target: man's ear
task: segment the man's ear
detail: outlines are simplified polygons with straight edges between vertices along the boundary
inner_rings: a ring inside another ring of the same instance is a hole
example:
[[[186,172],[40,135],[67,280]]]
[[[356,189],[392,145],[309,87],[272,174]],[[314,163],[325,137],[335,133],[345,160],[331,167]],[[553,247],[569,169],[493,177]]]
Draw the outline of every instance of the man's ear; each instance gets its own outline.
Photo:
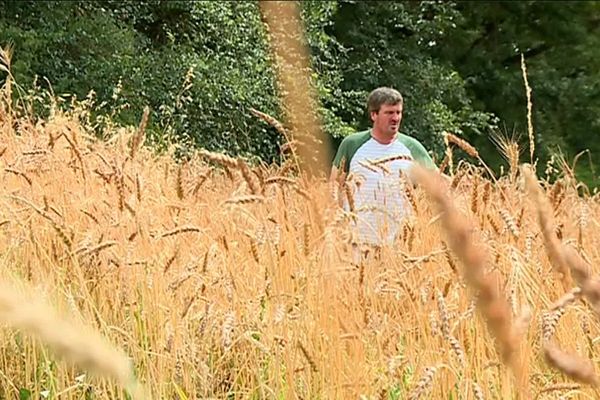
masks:
[[[371,111],[370,114],[371,121],[374,122],[376,117],[378,113],[379,112],[373,111]]]

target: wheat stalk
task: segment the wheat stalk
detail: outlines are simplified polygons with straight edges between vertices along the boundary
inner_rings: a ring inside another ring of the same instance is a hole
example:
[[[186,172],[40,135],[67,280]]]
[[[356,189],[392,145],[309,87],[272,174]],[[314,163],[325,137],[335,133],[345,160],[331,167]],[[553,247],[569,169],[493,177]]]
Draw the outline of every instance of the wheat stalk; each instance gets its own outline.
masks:
[[[520,234],[517,224],[514,219],[509,213],[506,209],[501,209],[500,208],[499,213],[511,234],[514,236],[512,237],[518,238]]]
[[[450,335],[450,326],[448,312],[446,304],[442,293],[438,290],[435,291],[438,309],[440,317],[441,325],[441,331],[444,338],[448,338]]]
[[[183,200],[185,198],[185,194],[183,182],[183,175],[184,165],[180,164],[177,169],[176,182],[176,194],[179,200]]]
[[[224,204],[241,204],[260,203],[264,203],[266,199],[265,198],[264,196],[258,195],[246,195],[244,196],[239,196],[231,198],[228,199],[224,201]]]
[[[575,287],[566,293],[557,300],[550,306],[549,311],[555,311],[564,308],[571,304],[577,300],[582,296],[582,289],[579,287]]]
[[[263,112],[257,110],[253,108],[250,108],[250,112],[264,121],[275,128],[280,134],[286,138],[287,142],[291,142],[291,138],[289,137],[289,133],[282,123],[275,118]]]
[[[196,196],[199,190],[202,186],[207,180],[209,176],[208,177],[208,173],[204,174],[201,174],[198,181],[194,186],[191,192],[193,196]]]
[[[444,160],[447,164],[449,169],[449,173],[453,175],[453,164],[454,164],[452,147],[451,146],[448,138],[447,135],[443,134],[443,138],[445,146],[445,156]],[[439,169],[441,170],[439,171],[443,173],[443,169]]]
[[[225,316],[223,322],[221,333],[221,340],[222,346],[225,351],[229,351],[231,349],[233,342],[233,337],[235,322],[235,314],[230,311]]]
[[[571,274],[581,288],[581,292],[583,295],[589,302],[592,308],[599,317],[600,315],[600,281],[591,277],[590,272],[591,268],[590,267],[573,248],[563,245],[562,253],[564,254],[565,260],[571,271]]]
[[[274,176],[268,178],[264,180],[264,185],[277,184],[296,185],[297,183],[296,179],[291,178],[283,176]]]
[[[448,335],[445,339],[449,342],[450,346],[458,360],[461,366],[465,366],[466,358],[465,353],[460,343],[454,336]]]
[[[69,128],[73,137],[71,138],[65,133],[63,131],[62,135],[68,143],[73,152],[78,160],[81,166],[81,171],[84,182],[86,179],[86,167],[80,150],[76,142],[76,132]]]
[[[552,338],[555,332],[557,324],[564,313],[564,308],[559,308],[543,314],[542,319],[542,338],[545,343]]]
[[[143,145],[145,138],[145,133],[148,121],[149,119],[150,109],[147,105],[143,111],[142,117],[139,125],[137,130],[133,136],[131,142],[130,152],[129,157],[133,160],[140,147]]]
[[[19,170],[12,168],[7,167],[3,169],[5,170],[3,171],[8,172],[21,177],[26,180],[29,185],[31,186],[33,182],[32,181],[25,173]]]
[[[177,235],[182,233],[197,232],[203,232],[203,229],[200,228],[195,226],[189,225],[185,225],[187,226],[180,226],[168,231],[161,233],[160,236],[162,238]]]
[[[447,139],[448,143],[452,143],[456,145],[464,151],[470,156],[474,158],[479,158],[479,154],[475,147],[473,146],[465,140],[451,133],[445,132],[444,134]]]
[[[471,211],[472,211],[474,215],[476,215],[478,211],[478,207],[479,185],[479,179],[475,178],[472,181],[471,201],[470,205]]]
[[[259,195],[262,191],[256,183],[248,166],[241,158],[237,160],[237,165],[241,173],[244,180],[245,180],[252,195]]]
[[[302,354],[307,361],[313,373],[318,373],[318,370],[317,365],[313,358],[310,354],[306,347],[299,341],[297,343],[298,347],[301,351]]]
[[[471,229],[465,219],[454,207],[444,191],[444,183],[438,175],[420,168],[415,168],[415,176],[417,180],[436,203],[443,213],[442,220],[444,227],[448,234],[450,247],[457,255],[464,265],[464,275],[467,282],[478,294],[478,306],[485,318],[488,326],[496,339],[502,360],[514,370],[523,391],[527,392],[523,386],[523,368],[517,356],[517,338],[512,325],[510,308],[505,299],[500,294],[497,286],[491,276],[484,274],[485,266],[485,255],[480,247],[475,244],[470,233]]]
[[[535,398],[534,396],[534,400],[538,399],[542,394],[557,391],[572,390],[576,390],[581,388],[581,384],[565,383],[557,383],[559,384],[555,384],[547,386],[543,388],[537,392]]]
[[[406,155],[393,155],[395,156],[390,156],[369,161],[371,165],[378,166],[394,161],[402,160],[403,161],[413,161],[413,157]]]
[[[355,209],[355,205],[353,192],[349,182],[345,181],[343,184],[344,193],[346,198],[349,209],[350,212],[354,213]]]
[[[483,392],[480,386],[477,382],[473,382],[472,385],[473,389],[473,393],[475,400],[484,400],[484,397]]]
[[[213,162],[224,166],[229,168],[236,169],[238,168],[238,163],[236,159],[226,155],[226,154],[211,152],[202,148],[198,153],[202,156]]]
[[[163,274],[166,274],[173,264],[178,257],[179,255],[179,248],[177,247],[173,253],[167,260],[163,268],[162,267]]]
[[[599,382],[598,376],[596,374],[592,363],[590,360],[582,358],[576,355],[565,353],[552,343],[549,342],[544,344],[544,356],[549,365],[557,369],[567,376],[579,382],[596,386]]]
[[[417,400],[421,398],[428,390],[431,387],[435,373],[437,372],[437,368],[435,366],[431,366],[425,368],[421,377],[411,392],[409,393],[408,398],[410,400]]]
[[[113,240],[108,240],[110,241],[103,242],[93,247],[87,249],[83,249],[83,250],[79,252],[77,251],[74,253],[79,253],[82,255],[87,255],[94,254],[98,253],[103,250],[116,245],[118,243],[117,242]]]
[[[531,91],[532,91],[527,78],[527,73],[524,55],[521,53],[521,66],[524,83],[526,91],[527,107],[527,122],[529,142],[530,152],[530,160],[532,164],[534,163],[533,158],[534,157],[535,145],[533,126],[532,119],[532,110]]]
[[[65,231],[66,227],[63,225],[56,222],[49,214],[32,203],[28,200],[18,196],[9,196],[13,199],[24,203],[30,207],[40,215],[47,220],[48,220],[59,236],[68,249],[71,250],[72,246],[72,240]]]
[[[137,398],[142,398],[142,388],[136,380],[130,361],[121,351],[116,349],[96,333],[78,326],[57,316],[51,308],[42,302],[30,298],[26,298],[18,291],[4,282],[0,282],[0,320],[6,324],[38,338],[59,355],[84,368],[103,376],[112,378]]]
[[[564,287],[570,287],[569,282],[568,267],[564,255],[561,250],[561,245],[554,230],[552,214],[551,214],[547,200],[545,199],[533,172],[529,167],[523,167],[523,171],[529,192],[536,202],[538,213],[538,220],[541,227],[546,251],[551,261],[553,266],[560,275]]]
[[[464,169],[460,169],[453,177],[452,182],[451,180],[450,188],[451,190],[455,190],[458,186],[460,182],[466,174],[466,172]]]

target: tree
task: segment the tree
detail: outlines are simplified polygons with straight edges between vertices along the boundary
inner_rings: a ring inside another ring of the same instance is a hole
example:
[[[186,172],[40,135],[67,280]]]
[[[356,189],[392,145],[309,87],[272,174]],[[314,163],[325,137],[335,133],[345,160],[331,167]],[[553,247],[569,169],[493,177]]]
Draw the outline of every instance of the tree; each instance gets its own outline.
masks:
[[[403,130],[419,139],[440,158],[443,149],[442,132],[449,131],[469,139],[494,166],[501,160],[488,137],[494,132],[520,133],[526,139],[526,101],[520,64],[521,54],[525,56],[529,81],[533,90],[533,117],[537,154],[544,161],[559,146],[568,158],[589,147],[594,161],[600,151],[600,142],[588,139],[600,130],[599,40],[600,2],[489,2],[484,6],[470,2],[367,2],[353,1],[312,1],[300,2],[313,69],[312,79],[319,96],[318,110],[327,133],[335,140],[370,125],[364,103],[369,92],[377,86],[392,86],[404,93],[406,106]],[[21,86],[30,87],[35,76],[48,79],[57,95],[71,94],[80,99],[95,91],[96,115],[109,114],[119,122],[136,125],[146,104],[152,108],[149,130],[156,145],[172,137],[186,146],[196,146],[274,161],[279,157],[280,134],[248,112],[252,107],[278,118],[284,116],[266,34],[257,2],[200,2],[153,0],[137,2],[105,1],[23,1],[1,0],[0,30],[3,40],[15,42],[13,72]],[[579,172],[591,182],[590,165],[581,160]]]
[[[357,126],[368,126],[363,104],[369,91],[379,86],[391,86],[400,90],[405,97],[404,130],[416,137],[439,155],[442,149],[441,135],[445,130],[459,134],[481,135],[494,127],[495,121],[491,114],[474,109],[465,89],[465,81],[444,59],[432,57],[432,48],[441,45],[441,40],[452,32],[455,21],[461,17],[452,3],[428,2],[365,2],[351,1],[340,4],[330,33],[347,51],[339,61],[344,77],[341,87],[351,105],[344,110],[339,110],[342,117]]]
[[[599,114],[600,110],[599,94],[600,46],[598,31],[600,16],[600,2],[550,2],[528,1],[524,2],[491,2],[484,7],[468,2],[458,2],[456,8],[461,16],[453,33],[444,36],[444,45],[435,48],[435,57],[449,62],[464,79],[469,95],[477,107],[493,113],[503,121],[504,129],[510,133],[514,131],[526,137],[526,100],[520,63],[522,53],[525,57],[529,82],[533,92],[533,120],[536,134],[537,154],[544,160],[559,147],[569,158],[588,147],[593,154],[600,155],[600,143],[589,139],[600,134]],[[489,141],[480,141],[479,146],[489,147]]]

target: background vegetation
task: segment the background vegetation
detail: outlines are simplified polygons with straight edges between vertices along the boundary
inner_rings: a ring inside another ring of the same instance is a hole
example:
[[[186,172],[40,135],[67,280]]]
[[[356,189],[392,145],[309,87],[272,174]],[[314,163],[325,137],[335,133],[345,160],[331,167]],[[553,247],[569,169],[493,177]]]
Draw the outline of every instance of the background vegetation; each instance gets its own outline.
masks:
[[[592,162],[600,151],[597,137],[600,127],[599,46],[600,2],[490,2],[484,6],[471,2],[331,2],[309,1],[302,4],[324,124],[334,147],[341,136],[368,126],[363,103],[369,90],[385,84],[400,89],[406,96],[404,131],[421,139],[440,160],[442,144],[441,133],[446,129],[478,145],[488,163],[498,168],[500,161],[489,139],[491,132],[522,135],[526,132],[526,104],[519,55],[525,54],[534,103],[533,119],[539,155],[543,161],[560,148],[569,160],[580,151],[590,149]],[[248,111],[252,107],[276,117],[282,116],[264,29],[256,2],[122,1],[1,1],[0,23],[1,41],[15,44],[14,77],[23,88],[51,86],[56,94],[85,98],[93,89],[96,112],[112,115],[117,122],[137,124],[144,106],[151,106],[150,131],[158,144],[167,136],[184,143],[270,161],[278,159],[281,137]],[[577,171],[589,183],[593,183],[593,167],[584,156]]]

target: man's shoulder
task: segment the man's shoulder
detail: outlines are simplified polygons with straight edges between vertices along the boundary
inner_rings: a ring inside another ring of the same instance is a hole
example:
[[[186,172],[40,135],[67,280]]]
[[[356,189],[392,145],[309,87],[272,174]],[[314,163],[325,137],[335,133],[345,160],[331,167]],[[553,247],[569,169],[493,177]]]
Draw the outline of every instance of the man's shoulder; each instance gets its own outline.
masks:
[[[359,148],[370,139],[370,130],[367,130],[354,133],[347,136],[341,142],[333,162],[334,166],[338,167],[343,167],[344,171],[348,172],[350,162]]]
[[[404,144],[408,146],[423,146],[419,140],[413,137],[406,134],[400,133],[398,133],[396,140],[397,140]]]
[[[363,143],[367,141],[370,137],[370,130],[364,130],[366,131],[362,131],[356,132],[346,136],[342,141],[342,143],[350,143],[354,144]]]
[[[371,130],[362,131],[353,133],[345,137],[342,141],[340,145],[340,150],[349,153],[350,157],[371,138]]]
[[[421,143],[420,141],[413,137],[405,134],[400,133],[397,137],[398,142],[399,141],[411,151],[412,157],[418,161],[419,163],[428,168],[435,168],[435,165],[432,160],[425,147]]]

